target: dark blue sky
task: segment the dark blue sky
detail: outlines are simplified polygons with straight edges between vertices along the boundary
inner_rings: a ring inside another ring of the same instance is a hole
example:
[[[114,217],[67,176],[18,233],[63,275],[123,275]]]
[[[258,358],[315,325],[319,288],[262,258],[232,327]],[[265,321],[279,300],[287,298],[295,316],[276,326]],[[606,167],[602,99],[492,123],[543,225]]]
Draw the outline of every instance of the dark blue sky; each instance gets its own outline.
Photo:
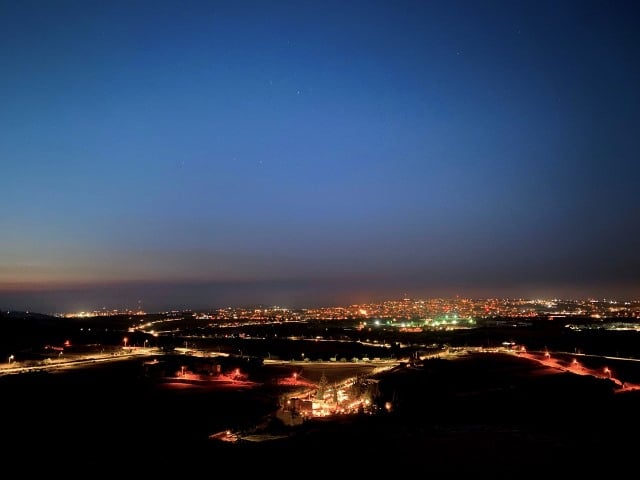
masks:
[[[79,309],[135,307],[139,299],[146,310],[264,304],[290,306],[343,304],[403,296],[640,297],[640,3],[633,1],[431,1],[64,1],[0,1],[0,179],[0,307],[51,312]]]

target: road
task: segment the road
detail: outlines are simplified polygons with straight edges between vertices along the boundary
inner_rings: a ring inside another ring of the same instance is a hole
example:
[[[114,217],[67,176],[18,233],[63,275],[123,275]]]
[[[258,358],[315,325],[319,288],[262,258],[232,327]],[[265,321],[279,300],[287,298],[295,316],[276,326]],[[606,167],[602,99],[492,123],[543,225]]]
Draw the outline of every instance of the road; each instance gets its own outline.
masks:
[[[564,359],[562,363],[549,352],[514,352],[519,356],[536,361],[543,365],[565,372],[581,375],[589,375],[597,378],[608,379],[614,382],[619,388],[616,392],[625,391],[640,390],[640,385],[622,381],[614,376],[613,372],[606,366],[600,369],[587,368],[578,360],[579,354],[573,354],[561,352],[557,352],[557,354],[564,355],[569,355],[573,357],[572,361],[567,364]],[[638,359],[630,359],[617,357],[595,356],[591,356],[601,359],[611,359],[629,361],[638,361]]]
[[[136,357],[140,357],[159,353],[158,349],[138,347],[124,350],[115,355],[111,353],[101,353],[89,355],[76,356],[47,361],[43,361],[38,363],[14,361],[0,365],[0,376],[4,375],[25,373],[56,370],[57,369],[81,367],[97,363],[120,361]]]

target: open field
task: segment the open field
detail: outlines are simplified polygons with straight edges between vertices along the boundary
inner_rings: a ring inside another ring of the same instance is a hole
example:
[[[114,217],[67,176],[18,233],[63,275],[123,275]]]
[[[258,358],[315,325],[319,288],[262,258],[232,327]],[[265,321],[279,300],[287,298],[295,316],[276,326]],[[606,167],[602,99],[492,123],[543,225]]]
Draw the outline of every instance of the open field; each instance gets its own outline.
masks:
[[[429,472],[469,473],[479,468],[534,469],[538,471],[570,465],[570,458],[619,459],[611,468],[625,461],[626,436],[637,433],[637,391],[616,395],[616,384],[606,379],[566,372],[534,360],[510,354],[475,353],[443,359],[434,358],[413,366],[407,365],[373,374],[374,365],[274,363],[248,369],[241,381],[198,386],[178,381],[169,389],[165,382],[145,377],[141,358],[62,371],[5,376],[0,378],[0,392],[7,401],[5,411],[20,422],[7,424],[3,438],[3,453],[26,452],[57,467],[67,463],[83,468],[109,469],[126,457],[133,469],[145,467],[149,471],[174,468],[179,457],[185,472],[198,469],[222,455],[228,459],[269,456],[275,463],[263,471],[277,472],[277,463],[287,459],[307,465],[322,456],[339,456],[348,451],[361,452],[357,456],[361,472],[388,469],[393,465],[403,465]],[[253,428],[276,410],[278,397],[313,384],[322,374],[337,381],[358,374],[371,374],[379,383],[381,404],[389,407],[377,415],[357,415],[309,420],[297,428],[279,428],[272,441],[225,444],[208,439],[211,434],[230,428]],[[294,372],[301,384],[281,382],[276,379],[290,379]]]

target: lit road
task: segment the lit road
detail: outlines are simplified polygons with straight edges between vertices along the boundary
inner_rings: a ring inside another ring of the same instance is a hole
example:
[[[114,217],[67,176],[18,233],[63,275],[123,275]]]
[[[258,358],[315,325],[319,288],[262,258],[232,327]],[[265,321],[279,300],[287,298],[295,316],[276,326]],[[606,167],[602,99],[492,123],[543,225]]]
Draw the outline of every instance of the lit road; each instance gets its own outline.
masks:
[[[0,375],[15,374],[63,369],[84,367],[92,364],[110,362],[125,360],[130,358],[144,356],[158,353],[157,349],[153,348],[149,348],[135,347],[137,348],[124,350],[116,355],[103,353],[45,361],[35,364],[31,362],[24,362],[14,361],[0,365]]]
[[[575,357],[587,355],[561,352],[556,352],[556,355],[566,355],[574,357],[568,364],[562,363],[549,352],[514,352],[519,356],[536,361],[541,364],[561,371],[581,375],[589,375],[598,378],[609,379],[615,383],[619,388],[616,392],[636,390],[640,389],[640,385],[624,382],[617,378],[609,367],[605,366],[599,369],[587,368]],[[636,359],[616,357],[598,356],[590,355],[590,357],[601,359],[606,359],[628,361],[640,361]]]

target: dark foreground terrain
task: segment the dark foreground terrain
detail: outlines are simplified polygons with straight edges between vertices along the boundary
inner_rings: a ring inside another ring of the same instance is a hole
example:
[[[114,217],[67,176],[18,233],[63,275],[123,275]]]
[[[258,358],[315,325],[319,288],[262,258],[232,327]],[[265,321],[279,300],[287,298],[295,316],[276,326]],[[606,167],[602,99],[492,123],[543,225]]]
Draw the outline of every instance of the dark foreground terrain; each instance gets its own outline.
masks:
[[[474,353],[451,359],[431,359],[415,366],[406,365],[378,375],[380,413],[307,421],[294,428],[271,422],[264,432],[282,435],[279,440],[223,442],[208,439],[209,435],[231,425],[248,427],[264,421],[277,407],[280,392],[265,384],[256,388],[220,389],[168,388],[144,376],[139,360],[53,373],[34,373],[0,376],[0,393],[4,410],[1,449],[3,466],[28,478],[42,471],[57,475],[101,478],[135,474],[214,477],[224,476],[335,477],[353,476],[374,478],[407,476],[459,478],[468,475],[490,478],[557,476],[561,474],[591,478],[602,471],[607,478],[626,474],[635,466],[640,400],[637,391],[618,393],[615,383],[603,378],[561,372],[512,354]],[[253,375],[263,381],[270,374],[256,371]]]
[[[635,469],[640,399],[638,391],[619,393],[610,380],[559,372],[526,359],[504,354],[475,354],[453,360],[427,360],[422,368],[405,368],[381,375],[380,382],[383,395],[393,400],[394,408],[381,416],[352,416],[339,421],[311,421],[290,438],[269,444],[267,448],[274,458],[292,458],[309,465],[321,459],[331,461],[342,457],[350,470],[370,475],[409,473],[422,475],[473,475],[481,478],[554,477],[565,474],[572,478],[599,478],[632,474]],[[264,446],[240,445],[249,455],[263,452]]]

